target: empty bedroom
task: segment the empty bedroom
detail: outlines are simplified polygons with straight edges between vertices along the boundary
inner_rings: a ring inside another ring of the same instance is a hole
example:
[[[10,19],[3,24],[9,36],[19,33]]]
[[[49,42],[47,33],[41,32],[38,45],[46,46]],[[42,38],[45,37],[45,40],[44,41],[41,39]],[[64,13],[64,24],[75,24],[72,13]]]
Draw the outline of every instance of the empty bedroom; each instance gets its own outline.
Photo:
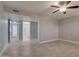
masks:
[[[79,1],[0,1],[0,56],[3,57],[79,57]]]

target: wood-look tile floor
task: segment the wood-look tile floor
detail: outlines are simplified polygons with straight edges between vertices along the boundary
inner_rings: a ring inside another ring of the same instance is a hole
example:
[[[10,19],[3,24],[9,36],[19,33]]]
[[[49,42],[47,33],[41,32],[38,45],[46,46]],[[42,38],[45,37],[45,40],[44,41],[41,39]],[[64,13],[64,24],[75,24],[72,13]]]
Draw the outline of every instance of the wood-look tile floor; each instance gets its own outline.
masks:
[[[79,57],[79,44],[75,44],[68,42],[64,41],[60,41],[59,40],[55,41],[47,43],[41,44],[35,43],[35,44],[31,42],[20,42],[10,43],[7,49],[6,49],[2,55],[3,56],[16,57]]]

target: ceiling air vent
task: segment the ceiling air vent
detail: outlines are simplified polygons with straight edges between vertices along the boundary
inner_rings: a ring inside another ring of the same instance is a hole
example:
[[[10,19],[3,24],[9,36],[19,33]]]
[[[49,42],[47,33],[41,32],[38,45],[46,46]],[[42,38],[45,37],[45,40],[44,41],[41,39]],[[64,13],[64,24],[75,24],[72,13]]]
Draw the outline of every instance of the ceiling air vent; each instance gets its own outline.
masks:
[[[19,13],[19,10],[13,9],[13,12]]]

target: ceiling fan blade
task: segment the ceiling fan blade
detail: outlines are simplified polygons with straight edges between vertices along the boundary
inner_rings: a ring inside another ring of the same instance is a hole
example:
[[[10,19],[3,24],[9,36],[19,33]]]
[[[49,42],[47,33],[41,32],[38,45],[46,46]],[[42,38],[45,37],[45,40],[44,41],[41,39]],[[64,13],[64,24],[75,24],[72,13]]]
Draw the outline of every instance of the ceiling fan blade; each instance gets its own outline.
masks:
[[[67,7],[67,9],[79,8],[79,6],[69,6],[71,7]]]
[[[59,6],[51,5],[51,7],[59,8]]]
[[[55,13],[59,11],[59,9],[53,12],[54,13]]]
[[[72,1],[67,1],[66,3],[67,5]]]

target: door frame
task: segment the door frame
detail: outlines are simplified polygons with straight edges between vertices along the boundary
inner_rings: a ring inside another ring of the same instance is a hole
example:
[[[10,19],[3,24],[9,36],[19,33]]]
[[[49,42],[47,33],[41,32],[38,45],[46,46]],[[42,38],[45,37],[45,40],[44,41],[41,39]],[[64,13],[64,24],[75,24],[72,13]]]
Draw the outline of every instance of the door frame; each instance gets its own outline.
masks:
[[[9,17],[8,22],[8,43],[10,43],[10,21],[11,21]]]
[[[9,17],[8,22],[8,43],[12,42],[11,41],[11,34],[12,36],[11,27],[11,22],[13,22]],[[18,33],[17,32],[17,34],[18,34]]]

